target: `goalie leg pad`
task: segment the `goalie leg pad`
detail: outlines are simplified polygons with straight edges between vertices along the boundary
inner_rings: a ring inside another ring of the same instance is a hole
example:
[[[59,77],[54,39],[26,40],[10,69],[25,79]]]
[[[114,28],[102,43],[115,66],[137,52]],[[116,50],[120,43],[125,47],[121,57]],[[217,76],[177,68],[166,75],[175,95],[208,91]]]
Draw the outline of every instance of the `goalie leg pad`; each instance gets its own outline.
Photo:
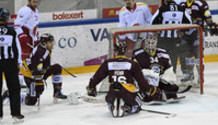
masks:
[[[169,84],[165,84],[161,82],[160,81],[160,86],[159,87],[163,90],[167,92],[175,92],[176,93],[179,89],[178,85],[174,84],[173,85]],[[177,94],[166,94],[167,99],[173,98],[177,98]]]
[[[158,101],[163,101],[164,99],[162,97],[162,92],[160,88],[157,88],[157,89],[156,93],[152,96],[148,96],[147,94],[139,93],[142,94],[143,99],[141,100],[144,102]]]

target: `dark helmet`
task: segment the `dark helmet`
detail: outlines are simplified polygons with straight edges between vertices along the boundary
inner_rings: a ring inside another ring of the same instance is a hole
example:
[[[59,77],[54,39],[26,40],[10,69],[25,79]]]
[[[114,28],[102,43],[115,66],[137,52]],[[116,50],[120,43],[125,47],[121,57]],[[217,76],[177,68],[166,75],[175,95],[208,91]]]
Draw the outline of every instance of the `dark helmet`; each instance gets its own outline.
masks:
[[[45,43],[49,41],[54,41],[54,39],[53,35],[52,35],[48,33],[45,33],[40,36],[40,40],[39,40],[41,43]]]
[[[5,8],[0,8],[0,21],[5,21],[9,18],[10,14],[9,10]]]
[[[114,45],[114,51],[116,54],[117,55],[125,55],[126,51],[126,43],[124,42],[120,42],[115,44]]]

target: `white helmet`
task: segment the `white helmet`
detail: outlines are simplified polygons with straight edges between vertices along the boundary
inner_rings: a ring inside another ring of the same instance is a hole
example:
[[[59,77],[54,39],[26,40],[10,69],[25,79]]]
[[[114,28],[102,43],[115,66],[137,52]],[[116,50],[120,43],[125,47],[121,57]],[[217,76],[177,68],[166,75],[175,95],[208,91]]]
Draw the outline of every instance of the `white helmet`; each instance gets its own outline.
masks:
[[[149,50],[150,52],[154,50],[155,49],[157,45],[157,40],[158,42],[157,38],[157,34],[155,33],[148,33],[145,40],[145,49]]]

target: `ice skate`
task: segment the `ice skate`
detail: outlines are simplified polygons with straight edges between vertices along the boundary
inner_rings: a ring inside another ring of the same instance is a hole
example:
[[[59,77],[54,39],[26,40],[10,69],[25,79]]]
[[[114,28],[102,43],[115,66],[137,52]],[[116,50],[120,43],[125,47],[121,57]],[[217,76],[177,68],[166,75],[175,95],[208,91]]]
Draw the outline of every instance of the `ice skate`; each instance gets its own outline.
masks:
[[[194,78],[194,75],[192,74],[185,74],[183,78],[182,77],[181,82],[185,83],[186,82],[191,81],[189,82],[193,82]]]
[[[13,121],[14,119],[13,124],[15,124],[19,123],[24,122],[24,116],[20,114],[21,115],[15,115],[13,117],[12,115]]]
[[[123,100],[119,98],[117,98],[116,100],[115,98],[114,104],[115,105],[111,106],[111,112],[113,116],[113,117],[117,118],[118,117],[123,117],[124,115],[125,104]]]
[[[67,96],[65,95],[59,90],[60,91],[56,91],[53,96],[54,98],[53,102],[56,103],[58,102],[58,99],[65,99],[63,100],[67,99]]]

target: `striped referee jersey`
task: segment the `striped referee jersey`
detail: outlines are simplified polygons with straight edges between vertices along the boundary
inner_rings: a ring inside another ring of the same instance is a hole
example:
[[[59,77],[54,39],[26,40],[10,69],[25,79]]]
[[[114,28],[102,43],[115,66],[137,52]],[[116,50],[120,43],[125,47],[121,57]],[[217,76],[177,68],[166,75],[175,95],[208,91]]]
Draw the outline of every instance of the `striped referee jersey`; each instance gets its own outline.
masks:
[[[173,0],[172,2],[168,2],[168,3],[160,7],[155,13],[152,18],[151,23],[152,24],[184,24],[182,23],[190,24],[192,23],[190,15],[185,11],[185,8],[179,5],[177,5]],[[160,35],[161,37],[176,38],[178,37],[178,30],[170,30],[166,31],[162,31],[161,35]]]
[[[7,25],[5,24],[0,24],[0,61],[5,60],[12,59],[16,59],[14,60],[18,61],[16,62],[21,64],[22,63],[21,56],[21,48],[19,43],[17,39],[16,41],[16,33],[13,28],[7,27]]]

